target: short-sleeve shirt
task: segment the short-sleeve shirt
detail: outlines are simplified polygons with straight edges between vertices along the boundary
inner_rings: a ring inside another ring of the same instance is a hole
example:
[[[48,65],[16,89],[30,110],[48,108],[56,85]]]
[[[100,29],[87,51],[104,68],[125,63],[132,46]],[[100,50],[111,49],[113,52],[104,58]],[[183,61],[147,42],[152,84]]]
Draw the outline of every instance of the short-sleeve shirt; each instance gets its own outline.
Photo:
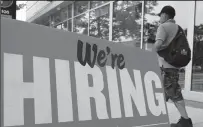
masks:
[[[175,20],[171,19],[170,19],[164,23],[160,25],[159,26],[157,30],[156,39],[157,40],[162,40],[163,42],[163,43],[158,50],[164,49],[164,48],[168,46],[175,36],[178,30],[178,26],[179,25],[175,24]],[[175,68],[175,67],[167,63],[162,57],[158,56],[159,64],[161,67],[168,68]]]

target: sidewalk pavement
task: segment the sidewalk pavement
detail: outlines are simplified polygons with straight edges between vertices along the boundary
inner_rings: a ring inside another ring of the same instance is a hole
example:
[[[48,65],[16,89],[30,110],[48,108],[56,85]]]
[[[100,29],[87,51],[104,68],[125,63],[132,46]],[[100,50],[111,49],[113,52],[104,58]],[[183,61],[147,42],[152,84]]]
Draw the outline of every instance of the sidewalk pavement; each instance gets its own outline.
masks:
[[[193,127],[203,127],[203,103],[197,103],[189,101],[186,101],[186,109],[190,118],[192,119],[193,123]],[[180,115],[177,109],[173,103],[169,102],[168,101],[167,105],[169,117],[170,123],[177,123],[180,117]]]

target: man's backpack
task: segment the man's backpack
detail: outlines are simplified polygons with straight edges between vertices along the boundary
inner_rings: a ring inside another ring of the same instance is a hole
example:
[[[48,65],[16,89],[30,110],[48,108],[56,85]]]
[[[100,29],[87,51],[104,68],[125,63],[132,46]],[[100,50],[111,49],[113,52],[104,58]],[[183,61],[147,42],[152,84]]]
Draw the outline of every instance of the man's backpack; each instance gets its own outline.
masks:
[[[175,37],[169,45],[165,48],[157,52],[159,56],[163,57],[165,61],[169,63],[171,65],[178,68],[184,67],[190,62],[191,58],[191,51],[186,37],[183,30],[179,25],[178,31]]]

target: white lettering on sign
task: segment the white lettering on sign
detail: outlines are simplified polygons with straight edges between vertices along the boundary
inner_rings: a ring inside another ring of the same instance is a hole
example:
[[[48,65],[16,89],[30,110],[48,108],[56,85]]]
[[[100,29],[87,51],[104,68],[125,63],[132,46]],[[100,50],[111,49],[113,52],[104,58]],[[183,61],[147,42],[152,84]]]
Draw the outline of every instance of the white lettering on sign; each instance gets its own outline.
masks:
[[[57,102],[52,102],[52,103],[57,103],[58,112],[58,122],[69,122],[74,121],[74,115],[77,115],[80,121],[92,120],[90,98],[95,99],[96,113],[98,119],[109,119],[110,117],[107,111],[107,99],[103,94],[104,87],[108,88],[109,93],[109,97],[111,118],[134,117],[132,103],[134,103],[140,116],[147,116],[148,114],[146,106],[148,105],[150,111],[154,116],[158,116],[162,114],[166,114],[166,108],[163,93],[154,92],[154,89],[161,88],[161,82],[158,76],[155,72],[150,71],[144,74],[144,84],[143,86],[141,72],[138,70],[133,70],[133,76],[131,76],[126,68],[118,71],[120,75],[118,77],[116,69],[110,66],[106,66],[104,72],[96,65],[92,68],[87,64],[84,66],[78,62],[74,62],[75,75],[71,75],[70,66],[69,61],[56,59],[55,64]],[[4,53],[4,126],[17,126],[24,125],[24,98],[34,98],[35,123],[38,124],[52,123],[51,91],[50,90],[50,76],[49,59],[42,57],[33,57],[33,83],[23,82],[23,56],[21,55]],[[76,91],[77,97],[73,97],[71,86],[71,77],[76,77],[74,79],[76,83]],[[77,104],[78,114],[74,114],[73,109],[73,99],[77,99]],[[121,84],[121,95],[119,95],[118,78],[120,78]],[[104,86],[104,74],[107,79],[107,86]],[[90,85],[89,77],[91,77],[93,82]],[[124,103],[124,109],[121,109],[121,103]],[[121,111],[124,110],[125,116],[122,116]],[[153,89],[152,85],[154,81],[155,86]],[[120,97],[123,97],[123,102],[121,102]],[[155,103],[155,98],[158,102],[158,104]],[[146,100],[145,98],[144,91],[146,94]],[[142,87],[145,86],[145,89]]]
[[[9,15],[10,14],[9,10],[3,10],[2,8],[1,12],[2,14],[6,14]]]
[[[110,92],[109,93],[110,104],[111,112],[111,117],[114,118],[121,118],[121,110],[120,101],[118,87],[117,76],[115,67],[114,69],[111,67],[110,66],[106,66],[107,80],[108,88]]]
[[[58,111],[58,121],[60,122],[64,122],[73,121],[73,114],[72,103],[71,86],[70,72],[69,61],[65,60],[55,60],[56,78],[57,93]]]
[[[125,114],[126,117],[133,117],[132,100],[132,98],[140,114],[140,116],[145,116],[147,115],[146,111],[146,107],[145,102],[143,88],[141,76],[140,71],[136,70],[132,71],[134,72],[134,78],[135,82],[134,84],[127,69],[125,68],[121,70],[120,71],[120,75],[122,88],[124,104]],[[136,89],[135,87],[136,85]]]
[[[164,101],[164,97],[163,93],[155,93],[156,98],[158,102],[158,105],[155,104],[154,96],[154,92],[152,86],[152,82],[154,82],[156,88],[162,88],[161,82],[159,78],[156,74],[157,73],[151,72],[153,71],[149,71],[145,74],[144,79],[145,85],[147,98],[148,102],[149,108],[151,112],[154,116],[159,116],[161,113],[166,114],[166,109]]]
[[[92,118],[91,114],[90,97],[92,97],[95,99],[96,105],[96,109],[97,115],[99,119],[106,119],[110,118],[108,116],[105,97],[101,91],[102,91],[104,87],[103,76],[103,75],[99,67],[96,64],[93,69],[88,65],[82,66],[79,62],[75,62],[75,69],[76,85],[78,104],[79,120],[82,121],[87,120],[91,120]],[[89,87],[88,76],[89,75],[91,75],[93,80],[93,87]]]
[[[33,98],[34,100],[35,114],[35,123],[38,124],[48,123],[52,123],[51,104],[50,82],[49,69],[49,60],[48,58],[38,57],[33,57],[33,71],[34,81],[33,83],[23,82],[23,64],[22,55],[10,54],[5,53],[4,56],[4,125],[7,126],[11,126],[24,125],[24,104],[23,102],[24,98]]]

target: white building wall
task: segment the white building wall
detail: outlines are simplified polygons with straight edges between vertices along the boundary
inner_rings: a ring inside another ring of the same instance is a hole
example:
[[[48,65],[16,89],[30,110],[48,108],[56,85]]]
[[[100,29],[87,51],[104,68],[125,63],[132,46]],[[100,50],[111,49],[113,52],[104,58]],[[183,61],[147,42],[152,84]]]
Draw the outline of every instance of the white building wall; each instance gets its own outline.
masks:
[[[35,3],[39,2],[37,1],[27,1],[26,4],[26,9],[28,9],[32,7],[34,4],[35,6]]]
[[[22,21],[26,21],[26,6],[22,8],[21,9],[16,11],[16,19]],[[26,1],[17,1],[17,5],[21,4],[25,4],[28,2]]]

